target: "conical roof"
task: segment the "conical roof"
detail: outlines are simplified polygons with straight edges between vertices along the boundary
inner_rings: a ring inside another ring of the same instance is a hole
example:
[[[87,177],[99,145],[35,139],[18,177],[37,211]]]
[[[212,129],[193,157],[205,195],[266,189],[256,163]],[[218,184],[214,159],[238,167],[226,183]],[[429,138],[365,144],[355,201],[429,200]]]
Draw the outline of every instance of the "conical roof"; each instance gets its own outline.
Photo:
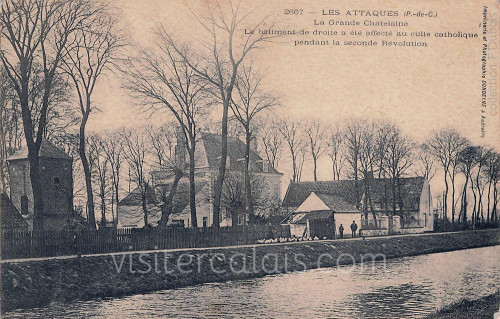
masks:
[[[72,157],[65,153],[64,151],[57,147],[49,141],[43,137],[39,153],[39,157],[44,158],[63,159],[68,160],[72,160]],[[9,161],[13,160],[26,159],[28,158],[28,149],[26,145],[20,149],[14,154],[7,159]]]

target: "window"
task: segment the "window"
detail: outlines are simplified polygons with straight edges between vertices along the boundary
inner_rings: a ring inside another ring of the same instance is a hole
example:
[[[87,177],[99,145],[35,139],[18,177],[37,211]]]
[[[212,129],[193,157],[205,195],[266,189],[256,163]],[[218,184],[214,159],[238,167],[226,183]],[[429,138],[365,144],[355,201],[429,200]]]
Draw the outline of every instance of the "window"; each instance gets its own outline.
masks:
[[[54,177],[53,181],[55,185],[59,185],[60,183],[60,178],[58,177]]]
[[[28,197],[25,195],[24,194],[21,198],[21,213],[22,215],[26,215],[28,214],[29,202]]]
[[[265,161],[263,163],[263,172],[267,173],[268,171],[269,173],[269,162]]]
[[[203,227],[206,228],[207,227],[208,219],[207,217],[203,217]]]

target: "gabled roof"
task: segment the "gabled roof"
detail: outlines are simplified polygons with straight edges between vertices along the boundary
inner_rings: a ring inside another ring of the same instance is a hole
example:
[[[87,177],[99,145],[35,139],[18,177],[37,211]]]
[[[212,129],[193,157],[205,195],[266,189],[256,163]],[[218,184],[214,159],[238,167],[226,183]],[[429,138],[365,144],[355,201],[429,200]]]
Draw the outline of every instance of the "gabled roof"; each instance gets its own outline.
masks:
[[[126,227],[131,227],[135,225],[142,225],[143,221],[142,201],[140,188],[136,188],[132,192],[119,202],[118,206],[123,208],[126,207],[136,208],[131,210],[120,210],[118,216],[120,224]],[[164,185],[157,185],[155,188],[149,187],[146,194],[147,204],[157,206],[152,210],[149,206],[148,222],[154,225],[161,219],[161,203],[162,205],[160,190],[168,194],[171,188],[171,184],[166,184]],[[189,196],[189,183],[182,182],[184,183],[179,183],[175,194],[173,200],[172,215],[181,213],[189,204],[190,201]],[[199,194],[207,184],[205,181],[196,183],[196,194]]]
[[[341,197],[342,196],[336,195],[318,193],[317,196],[333,211],[339,213],[360,213],[360,210],[357,209],[356,206],[350,203]]]
[[[201,136],[207,157],[209,168],[218,169],[219,161],[221,155],[222,137],[219,135],[202,132]],[[230,169],[243,171],[245,154],[245,143],[239,139],[234,137],[228,137],[228,142],[227,149],[228,147],[229,169]],[[250,170],[256,172],[263,172],[263,164],[262,166],[263,159],[255,152],[251,148],[250,153]],[[277,170],[269,165],[269,173],[280,174]]]
[[[314,182],[310,181],[304,182],[290,182],[283,203],[284,207],[299,207],[309,195],[313,192],[317,194],[335,195],[341,198],[347,203],[356,207],[356,201],[355,180],[341,180],[339,181],[322,181]],[[401,196],[403,200],[404,208],[408,210],[418,210],[420,198],[425,178],[423,177],[400,178]],[[386,193],[389,206],[392,202],[391,179],[373,179],[370,188],[371,197],[374,204],[379,204],[384,202]],[[358,180],[360,200],[363,195],[363,180]]]
[[[39,157],[44,158],[61,159],[68,160],[72,160],[72,157],[65,153],[64,151],[57,147],[49,141],[43,137],[39,153]],[[14,154],[7,159],[7,161],[23,159],[28,159],[28,149],[26,145],[20,149]]]
[[[7,194],[3,193],[1,195],[1,209],[0,213],[1,223],[1,229],[22,230],[22,229],[27,230],[28,228],[28,223],[24,219],[10,199]]]
[[[355,203],[355,198],[354,181],[348,180],[342,180],[340,181],[322,181],[290,182],[283,203],[283,207],[297,207],[303,203],[311,193],[336,195],[340,196],[350,203]]]

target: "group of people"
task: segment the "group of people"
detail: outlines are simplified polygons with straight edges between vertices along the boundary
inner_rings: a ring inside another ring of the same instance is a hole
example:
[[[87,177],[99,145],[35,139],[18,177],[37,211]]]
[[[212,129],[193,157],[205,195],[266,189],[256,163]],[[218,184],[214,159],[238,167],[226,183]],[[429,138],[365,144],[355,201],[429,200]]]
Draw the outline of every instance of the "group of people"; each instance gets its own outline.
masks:
[[[358,226],[354,220],[353,219],[353,223],[350,226],[353,238],[356,237],[356,232],[358,228]],[[343,239],[343,236],[344,228],[342,224],[340,224],[339,229],[340,238]]]

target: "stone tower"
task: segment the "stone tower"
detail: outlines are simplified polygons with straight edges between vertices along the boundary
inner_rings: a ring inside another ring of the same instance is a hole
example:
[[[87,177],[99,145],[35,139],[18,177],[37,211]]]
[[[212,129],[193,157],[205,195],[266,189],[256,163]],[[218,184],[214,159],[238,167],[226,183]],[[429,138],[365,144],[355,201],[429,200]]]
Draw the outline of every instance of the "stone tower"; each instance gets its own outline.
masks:
[[[72,214],[73,206],[73,186],[72,163],[73,159],[70,156],[47,140],[45,138],[41,144],[39,155],[40,159],[43,204],[44,206],[43,218],[44,222],[44,230],[59,230],[68,228]],[[13,203],[30,226],[31,231],[33,227],[33,214],[34,206],[29,167],[28,150],[26,146],[7,159],[10,182],[10,197]]]

